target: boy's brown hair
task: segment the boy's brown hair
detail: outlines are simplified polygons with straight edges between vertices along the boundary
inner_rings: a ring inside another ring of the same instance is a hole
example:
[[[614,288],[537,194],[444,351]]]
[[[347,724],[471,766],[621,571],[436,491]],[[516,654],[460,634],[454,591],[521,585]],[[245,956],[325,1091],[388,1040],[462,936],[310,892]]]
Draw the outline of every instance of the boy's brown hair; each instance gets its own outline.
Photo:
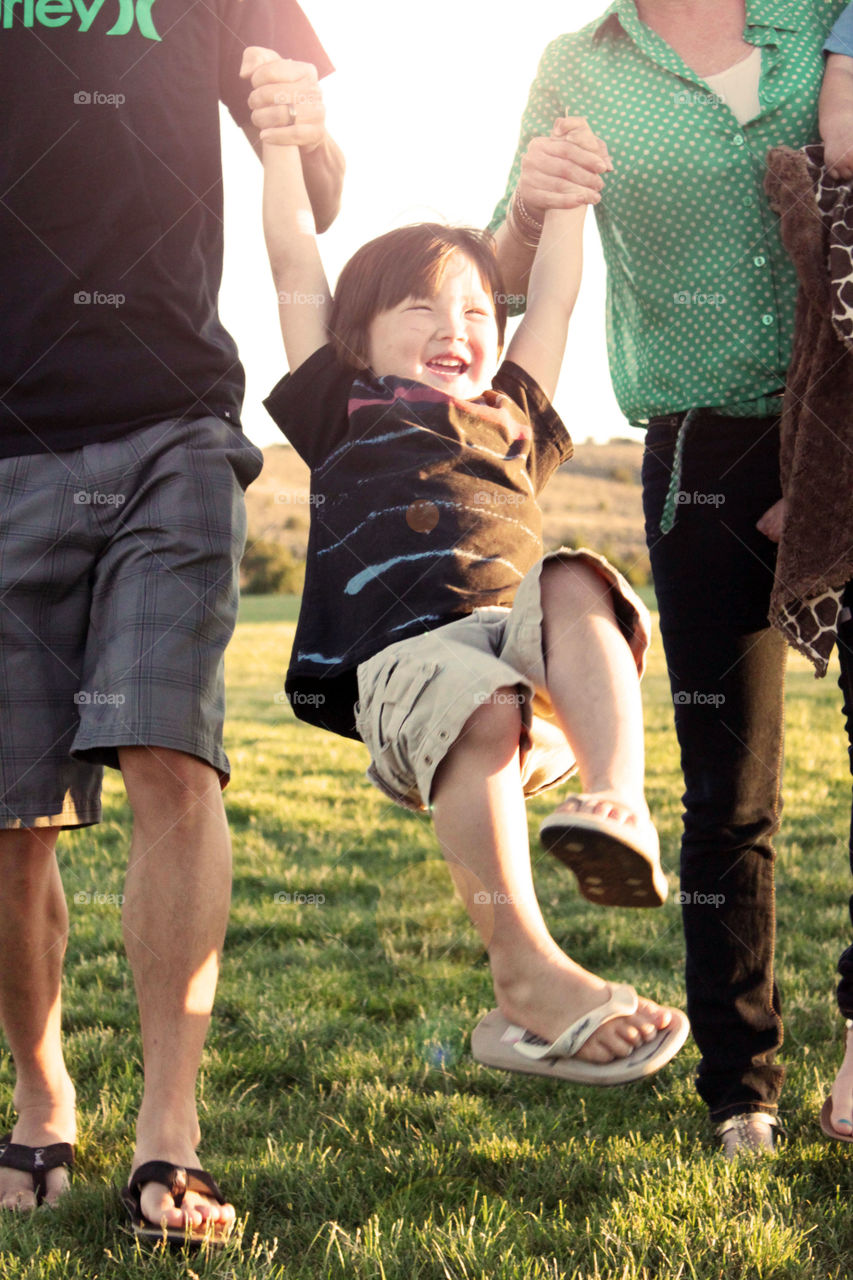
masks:
[[[422,223],[396,229],[369,242],[356,252],[343,268],[338,281],[328,328],[329,337],[339,361],[346,366],[358,369],[369,368],[368,335],[370,325],[377,315],[391,309],[410,296],[432,298],[440,287],[449,261],[454,253],[460,252],[470,259],[478,270],[485,288],[493,297],[498,331],[499,347],[503,346],[507,315],[506,298],[491,233],[464,227],[451,227],[433,223]]]

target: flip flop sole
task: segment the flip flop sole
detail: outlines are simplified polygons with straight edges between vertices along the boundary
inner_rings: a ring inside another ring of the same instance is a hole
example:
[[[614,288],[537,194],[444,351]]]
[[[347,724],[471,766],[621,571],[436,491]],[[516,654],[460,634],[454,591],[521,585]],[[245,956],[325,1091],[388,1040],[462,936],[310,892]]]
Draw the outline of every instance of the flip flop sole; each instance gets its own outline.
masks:
[[[581,815],[572,815],[571,820],[546,819],[540,828],[540,838],[544,847],[576,874],[581,894],[588,900],[606,906],[637,907],[660,907],[666,899],[669,887],[656,856],[601,827],[600,823],[586,819]]]
[[[819,1116],[820,1127],[826,1136],[834,1140],[848,1143],[853,1141],[853,1133],[847,1134],[842,1133],[834,1129],[831,1122],[832,1100],[831,1096],[824,1101]]]
[[[512,1024],[496,1008],[482,1019],[471,1034],[471,1052],[475,1060],[486,1066],[574,1083],[607,1086],[615,1086],[635,1081],[654,1074],[670,1061],[684,1045],[690,1030],[688,1019],[682,1012],[672,1009],[672,1022],[651,1041],[637,1047],[629,1057],[602,1064],[587,1062],[576,1058],[554,1057],[535,1060],[524,1057],[515,1050],[512,1038],[507,1038]]]

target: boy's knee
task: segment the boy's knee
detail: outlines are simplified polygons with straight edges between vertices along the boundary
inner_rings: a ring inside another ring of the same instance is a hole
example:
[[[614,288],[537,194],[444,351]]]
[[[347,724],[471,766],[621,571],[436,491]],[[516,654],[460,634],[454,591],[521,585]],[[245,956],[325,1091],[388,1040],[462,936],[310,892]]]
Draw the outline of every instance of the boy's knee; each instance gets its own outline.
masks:
[[[578,559],[558,559],[549,561],[543,569],[539,585],[543,595],[550,594],[591,596],[595,599],[610,601],[611,590],[610,585],[592,565]]]
[[[522,709],[526,694],[518,687],[508,687],[497,689],[490,694],[469,718],[461,730],[457,745],[462,743],[473,750],[512,754],[517,749],[522,725]]]
[[[611,587],[591,565],[579,560],[552,560],[543,567],[540,589],[544,608],[551,602],[568,603],[579,609],[588,609],[595,606],[604,606],[612,613]]]

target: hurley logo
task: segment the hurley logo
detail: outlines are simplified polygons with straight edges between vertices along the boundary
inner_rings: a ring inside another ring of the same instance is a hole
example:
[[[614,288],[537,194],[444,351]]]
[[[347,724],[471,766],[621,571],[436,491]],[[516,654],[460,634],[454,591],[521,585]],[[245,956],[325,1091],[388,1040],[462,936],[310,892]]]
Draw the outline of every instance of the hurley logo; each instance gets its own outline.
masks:
[[[25,27],[32,28],[36,24],[48,28],[60,27],[70,22],[75,16],[79,21],[78,31],[84,33],[89,31],[101,11],[107,5],[107,0],[69,0],[0,0],[2,11],[2,28],[11,28],[16,18]],[[157,41],[161,39],[153,23],[151,12],[155,0],[117,0],[119,11],[114,24],[106,31],[106,35],[124,35],[131,32],[135,21],[140,33],[146,38]],[[109,0],[110,9],[116,0]]]

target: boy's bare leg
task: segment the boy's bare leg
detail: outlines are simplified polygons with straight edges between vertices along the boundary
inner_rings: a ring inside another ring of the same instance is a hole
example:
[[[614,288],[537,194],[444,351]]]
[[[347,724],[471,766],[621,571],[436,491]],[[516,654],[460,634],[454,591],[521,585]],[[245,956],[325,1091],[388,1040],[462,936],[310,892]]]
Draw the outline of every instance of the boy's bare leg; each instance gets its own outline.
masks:
[[[853,1132],[853,1030],[847,1030],[845,1054],[832,1087],[832,1104],[831,1123],[840,1135],[849,1137]]]
[[[75,1094],[61,1051],[61,977],[68,930],[67,908],[55,854],[58,830],[46,828],[0,831],[0,933],[5,941],[5,957],[0,969],[0,1016],[17,1071],[14,1103],[18,1117],[12,1132],[12,1141],[33,1147],[75,1141]],[[30,1174],[0,1167],[0,1207],[26,1210],[36,1205]],[[47,1172],[47,1201],[52,1204],[68,1186],[68,1174],[62,1167]]]
[[[510,1020],[551,1041],[579,1017],[608,1000],[607,984],[573,962],[559,947],[549,933],[536,900],[531,871],[526,812],[521,781],[518,748],[522,720],[514,689],[501,689],[470,717],[460,736],[438,770],[432,791],[432,809],[436,832],[462,900],[488,952],[496,997],[501,1011]],[[636,1044],[654,1037],[671,1019],[668,1011],[642,999],[636,1014],[603,1024],[577,1055],[594,1063],[628,1055]]]
[[[230,903],[231,849],[218,775],[210,766],[186,754],[159,748],[121,748],[120,763],[135,822],[126,882],[123,920],[126,948],[133,971],[140,1011],[145,1077],[143,1097],[136,1128],[137,1140],[132,1169],[153,1159],[199,1168],[196,1150],[200,1137],[195,1098],[196,1080],[213,1002]],[[198,1227],[207,1219],[220,1228],[234,1219],[233,1205],[221,1206],[189,1191],[179,1211],[164,1186],[149,1182],[142,1191],[141,1210],[150,1221],[180,1228],[187,1222]]]
[[[649,818],[644,793],[644,736],[641,694],[635,661],[614,617],[609,588],[594,570],[584,564],[551,561],[542,573],[543,639],[548,690],[559,723],[575,755],[584,792],[603,795],[597,810],[629,822]],[[570,796],[562,807],[570,811],[577,804]],[[613,804],[612,797],[618,797],[621,803]]]

